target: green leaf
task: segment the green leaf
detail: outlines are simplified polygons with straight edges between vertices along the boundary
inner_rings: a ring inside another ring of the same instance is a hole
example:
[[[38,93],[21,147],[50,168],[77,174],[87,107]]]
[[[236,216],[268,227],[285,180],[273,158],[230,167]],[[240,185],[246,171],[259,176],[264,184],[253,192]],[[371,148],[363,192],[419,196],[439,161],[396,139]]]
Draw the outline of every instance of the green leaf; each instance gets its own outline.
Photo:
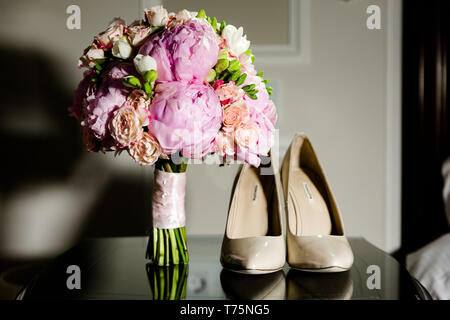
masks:
[[[261,77],[262,77],[264,73],[265,72],[261,71],[257,73],[256,76]]]
[[[268,79],[266,79],[262,81],[265,85],[266,84],[271,80]]]
[[[233,59],[235,60],[230,61],[228,68],[228,71],[233,72],[239,69],[240,69],[240,63],[238,59]]]
[[[241,75],[236,82],[235,85],[239,86],[243,84],[245,82],[247,75],[246,73],[245,73]]]
[[[231,74],[227,71],[223,73],[219,78],[219,80],[225,80],[225,78],[226,78]]]
[[[216,30],[217,32],[217,18],[215,17],[213,17],[212,22],[212,26],[215,32]]]
[[[199,18],[206,18],[206,15],[205,10],[201,9],[198,13],[196,17]]]
[[[98,82],[98,78],[93,78],[92,77],[91,82],[96,83]]]
[[[95,69],[100,71],[104,68],[99,64],[96,64],[95,67]]]
[[[252,56],[251,58],[252,64],[254,64],[255,58],[255,56]]]
[[[230,81],[236,82],[239,77],[241,74],[241,70],[238,70],[234,72],[230,78]]]
[[[225,20],[224,19],[221,23],[220,28],[220,32],[221,34],[224,28],[225,28],[226,24]]]
[[[206,17],[206,19],[208,22],[209,23],[212,25],[212,22],[210,17]]]
[[[256,85],[254,84],[249,84],[251,85],[247,85],[242,88],[244,91],[250,91],[255,88]]]
[[[252,53],[251,49],[249,49],[246,51],[242,53],[250,57]]]

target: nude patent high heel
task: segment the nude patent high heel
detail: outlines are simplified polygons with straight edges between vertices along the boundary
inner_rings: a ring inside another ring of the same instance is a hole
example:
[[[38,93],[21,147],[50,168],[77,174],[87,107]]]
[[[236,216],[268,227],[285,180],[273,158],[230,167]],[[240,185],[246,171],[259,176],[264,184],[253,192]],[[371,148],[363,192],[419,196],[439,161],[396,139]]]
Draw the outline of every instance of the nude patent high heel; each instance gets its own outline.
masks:
[[[279,174],[272,160],[272,172],[267,172],[268,168],[254,168],[247,164],[243,165],[237,176],[233,190],[229,208],[225,233],[223,239],[220,262],[224,268],[238,273],[259,274],[275,272],[281,269],[285,263],[285,242],[282,234],[281,219],[281,205],[280,196],[281,188]]]
[[[324,173],[309,139],[305,134],[300,133],[295,135],[283,161],[281,173],[286,214],[287,229],[286,233],[287,251],[287,261],[291,267],[305,271],[326,272],[338,272],[350,269],[354,259],[352,251],[348,241],[344,234],[344,227],[341,215]]]

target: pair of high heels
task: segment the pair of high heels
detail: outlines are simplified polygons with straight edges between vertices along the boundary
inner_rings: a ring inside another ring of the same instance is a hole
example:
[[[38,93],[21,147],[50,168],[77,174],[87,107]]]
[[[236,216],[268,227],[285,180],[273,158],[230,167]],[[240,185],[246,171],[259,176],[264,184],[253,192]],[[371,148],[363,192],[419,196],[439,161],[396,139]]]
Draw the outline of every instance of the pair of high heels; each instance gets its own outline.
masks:
[[[222,245],[220,261],[225,269],[236,272],[250,274],[261,274],[275,272],[282,269],[287,261],[290,267],[304,271],[317,272],[337,272],[349,270],[353,263],[353,253],[344,232],[343,221],[335,200],[308,136],[300,133],[295,135],[285,155],[281,169],[281,180],[276,163],[276,159],[271,159],[271,173],[267,174],[268,168],[254,168],[245,163],[236,177],[231,197],[225,232]],[[286,214],[286,241],[283,235],[281,215],[282,207],[281,188],[284,196],[284,207]]]

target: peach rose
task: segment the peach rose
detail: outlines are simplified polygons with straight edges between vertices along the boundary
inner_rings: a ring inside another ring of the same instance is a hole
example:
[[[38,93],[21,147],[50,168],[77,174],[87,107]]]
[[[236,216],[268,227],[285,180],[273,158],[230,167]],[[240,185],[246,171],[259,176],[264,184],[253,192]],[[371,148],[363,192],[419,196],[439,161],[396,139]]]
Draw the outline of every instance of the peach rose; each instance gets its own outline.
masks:
[[[123,36],[123,34],[125,27],[125,23],[123,20],[119,19],[115,19],[106,30],[101,33],[97,36],[95,38],[99,43],[101,45],[107,48],[111,47],[113,42],[119,39]]]
[[[143,132],[140,115],[133,106],[129,106],[125,105],[116,111],[115,112],[113,117],[109,124],[109,127],[111,135],[121,146],[127,146],[136,141],[140,138]]]
[[[232,156],[235,154],[234,141],[232,135],[221,130],[222,131],[219,131],[216,137],[216,141],[217,151],[218,152],[220,156],[224,157],[225,156]]]
[[[139,140],[135,143],[128,147],[128,151],[130,155],[134,160],[143,165],[152,165],[157,161],[161,154],[161,147],[153,136],[146,132],[144,132]]]
[[[150,113],[149,108],[150,102],[145,92],[141,90],[135,90],[127,97],[126,104],[134,107],[138,114],[141,124],[141,126],[148,126],[150,119]]]
[[[225,131],[231,131],[243,122],[245,122],[249,117],[249,112],[245,104],[241,102],[239,103],[234,103],[224,108],[223,115],[223,125]]]
[[[218,86],[215,91],[221,102],[225,101],[226,103],[236,101],[243,97],[245,93],[244,92],[241,88],[237,87],[233,81],[228,82],[230,83],[223,84]]]
[[[259,130],[258,125],[254,123],[242,123],[236,128],[235,133],[235,140],[239,147],[246,149],[247,148],[254,147],[257,143],[258,142]]]

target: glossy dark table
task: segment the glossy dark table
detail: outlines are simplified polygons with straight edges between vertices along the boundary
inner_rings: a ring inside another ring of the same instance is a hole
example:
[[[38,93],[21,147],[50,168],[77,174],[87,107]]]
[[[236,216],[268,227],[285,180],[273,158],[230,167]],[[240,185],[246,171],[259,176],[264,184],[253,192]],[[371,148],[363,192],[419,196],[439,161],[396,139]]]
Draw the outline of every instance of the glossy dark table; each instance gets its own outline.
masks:
[[[190,264],[186,267],[182,266],[166,269],[156,269],[144,258],[147,242],[146,237],[106,238],[90,239],[70,250],[44,268],[28,286],[18,296],[22,299],[179,299],[295,299],[426,299],[429,295],[394,258],[372,245],[362,238],[351,238],[350,242],[355,256],[355,261],[351,271],[331,274],[307,273],[294,270],[285,265],[282,271],[265,275],[242,275],[223,270],[219,262],[221,237],[200,236],[189,236],[188,241],[190,253]],[[73,274],[66,269],[72,265],[79,266],[81,289],[68,289],[67,280]]]

